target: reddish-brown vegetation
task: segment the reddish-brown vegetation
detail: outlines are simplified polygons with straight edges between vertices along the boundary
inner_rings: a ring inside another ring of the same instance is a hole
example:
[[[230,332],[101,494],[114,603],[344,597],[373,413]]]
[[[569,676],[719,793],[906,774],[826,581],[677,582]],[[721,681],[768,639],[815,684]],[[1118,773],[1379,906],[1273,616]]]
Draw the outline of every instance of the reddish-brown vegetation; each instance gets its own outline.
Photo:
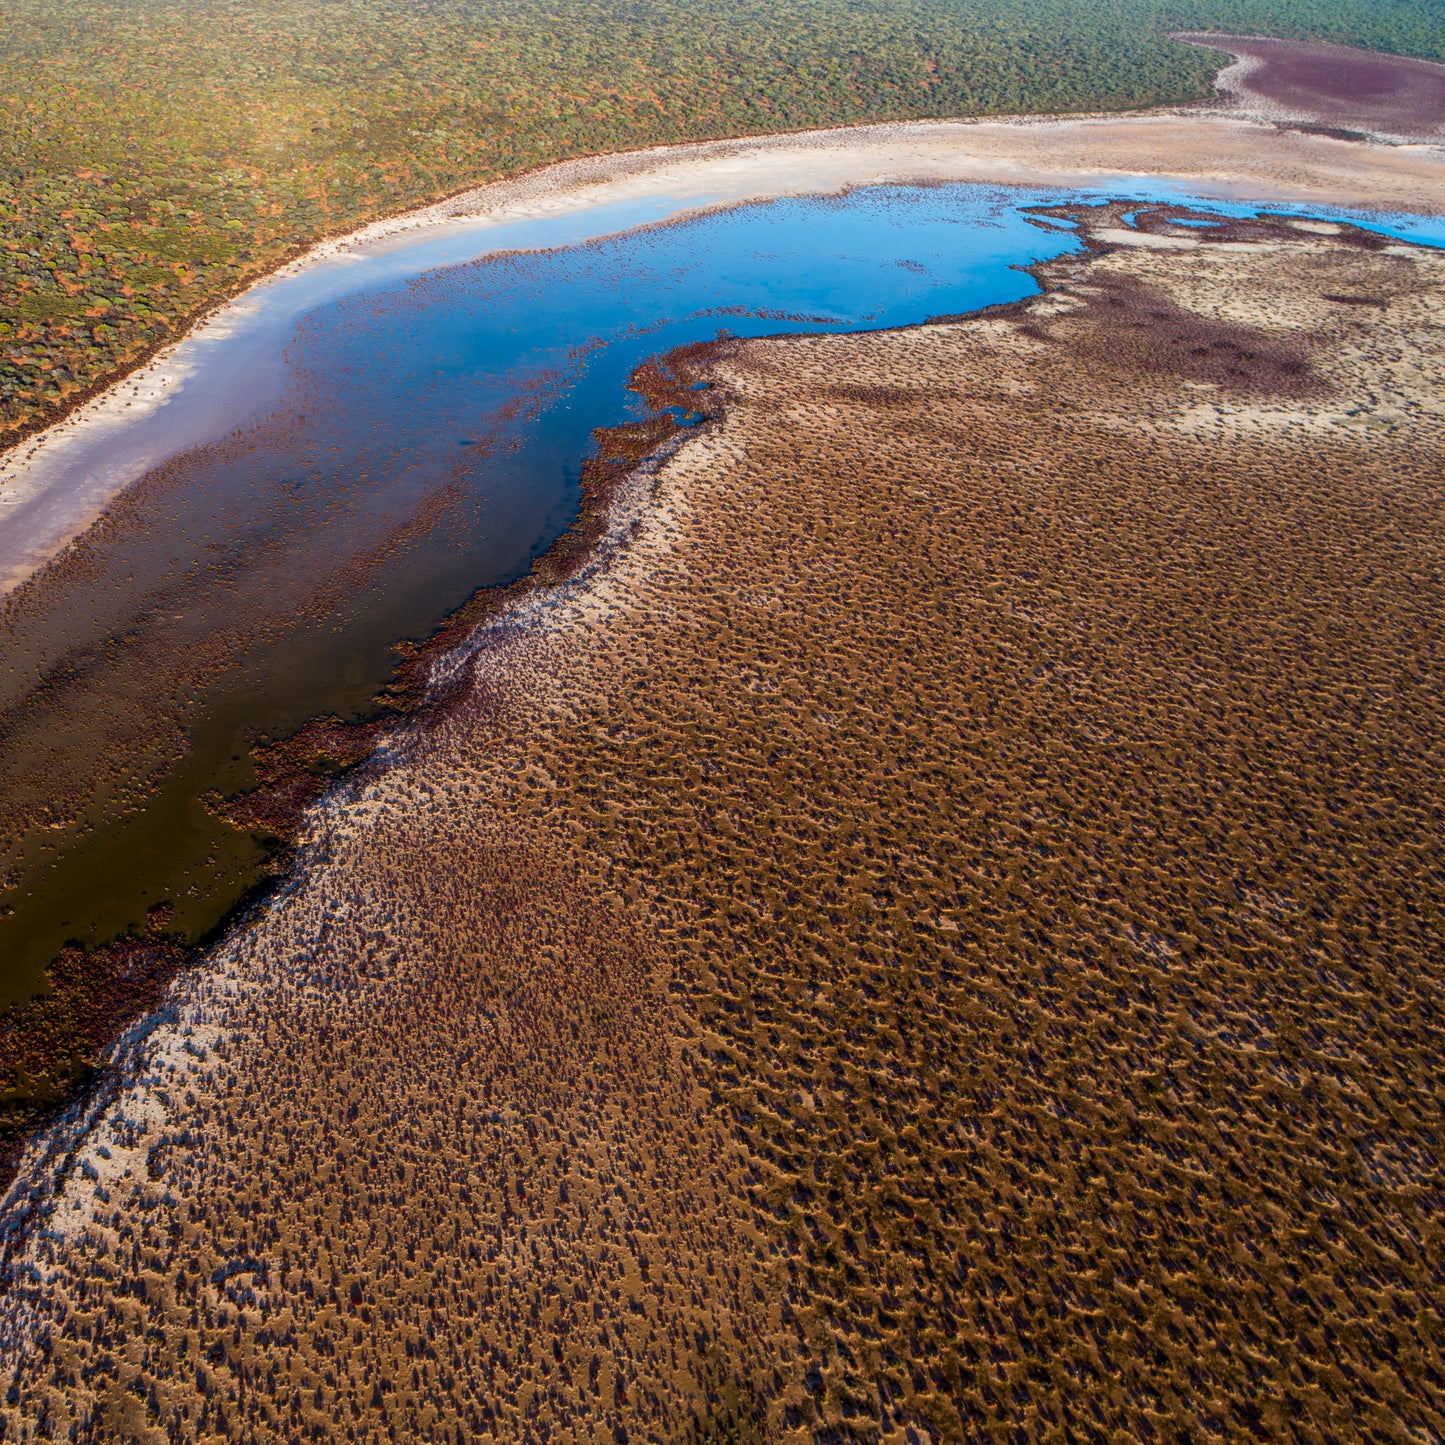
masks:
[[[182,949],[161,937],[123,940],[97,949],[66,948],[47,972],[48,993],[0,1014],[0,1184],[8,1186],[32,1131],[87,1086],[93,1085],[107,1049],[126,1026],[157,1007],[185,955]],[[163,934],[165,917],[157,913],[154,933]]]
[[[1445,135],[1445,64],[1344,46],[1260,37],[1188,33],[1174,37],[1227,52],[1250,63],[1225,75],[1222,83],[1247,106],[1262,106],[1267,114],[1329,128],[1431,140]]]

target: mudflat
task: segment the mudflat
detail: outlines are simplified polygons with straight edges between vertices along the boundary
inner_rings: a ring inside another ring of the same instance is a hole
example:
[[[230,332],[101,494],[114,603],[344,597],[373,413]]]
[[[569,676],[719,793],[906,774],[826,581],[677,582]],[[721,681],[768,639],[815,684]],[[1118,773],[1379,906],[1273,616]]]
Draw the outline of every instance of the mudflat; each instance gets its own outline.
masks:
[[[1179,33],[1175,38],[1229,53],[1237,59],[1216,78],[1216,86],[1245,111],[1262,118],[1425,142],[1438,142],[1445,134],[1445,64],[1333,44],[1211,33]]]
[[[679,383],[710,382],[726,418],[618,487],[590,562],[566,582],[530,589],[453,657],[471,687],[436,726],[396,734],[390,759],[314,813],[296,886],[175,990],[169,1016],[127,1047],[125,1087],[34,1152],[17,1194],[46,1224],[19,1243],[1,1334],[17,1379],[4,1418],[149,1438],[500,1438],[974,1438],[996,1432],[1309,1436],[1445,1432],[1439,1373],[1438,1047],[1441,761],[1441,332],[1445,256],[1334,226],[1276,220],[1193,227],[1175,210],[1072,207],[1090,250],[1037,268],[1045,293],[1018,306],[899,333],[747,342],[673,359]]]

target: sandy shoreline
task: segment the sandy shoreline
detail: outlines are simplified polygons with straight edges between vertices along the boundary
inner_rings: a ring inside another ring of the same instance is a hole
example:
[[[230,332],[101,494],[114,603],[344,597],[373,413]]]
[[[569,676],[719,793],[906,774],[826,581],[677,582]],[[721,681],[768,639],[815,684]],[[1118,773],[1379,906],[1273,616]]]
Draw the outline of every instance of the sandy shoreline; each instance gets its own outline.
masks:
[[[1269,124],[1200,110],[1143,114],[886,124],[681,145],[565,162],[369,225],[347,236],[324,242],[209,314],[152,359],[49,429],[0,453],[0,529],[6,529],[0,595],[18,585],[78,535],[141,473],[135,466],[67,471],[68,456],[103,433],[166,405],[196,368],[198,355],[232,337],[277,283],[451,233],[482,232],[514,222],[557,217],[622,203],[653,203],[679,214],[696,209],[889,182],[963,181],[998,185],[1084,187],[1139,177],[1178,184],[1221,199],[1255,199],[1445,214],[1445,151],[1438,147],[1370,145],[1279,129]]]
[[[420,228],[487,225],[654,195],[697,200],[702,205],[817,193],[891,181],[951,180],[1024,186],[1089,186],[1132,175],[1180,181],[1220,197],[1262,198],[1435,214],[1445,213],[1445,150],[1431,146],[1376,146],[1278,130],[1269,123],[1201,110],[1072,117],[1013,117],[996,120],[921,121],[686,144],[566,162],[383,221],[319,246],[278,275],[348,251],[375,249]]]

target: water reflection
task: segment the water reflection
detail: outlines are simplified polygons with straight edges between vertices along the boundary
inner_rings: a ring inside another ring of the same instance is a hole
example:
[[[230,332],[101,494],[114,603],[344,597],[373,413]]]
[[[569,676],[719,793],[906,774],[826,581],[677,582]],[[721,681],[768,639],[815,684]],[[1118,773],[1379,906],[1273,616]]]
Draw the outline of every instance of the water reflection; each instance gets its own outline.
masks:
[[[394,667],[396,640],[425,634],[478,588],[514,580],[572,521],[591,430],[627,416],[626,378],[644,357],[727,330],[739,335],[903,325],[1019,298],[1037,289],[1020,265],[1076,247],[1072,233],[1033,226],[1021,210],[1058,194],[944,185],[861,189],[842,198],[773,201],[547,252],[491,256],[414,275],[419,258],[465,242],[430,238],[376,260],[373,280],[315,278],[291,292],[235,338],[234,367],[211,364],[191,379],[169,416],[188,445],[140,479],[64,557],[9,598],[0,617],[0,869],[11,914],[0,920],[0,999],[27,996],[67,938],[91,943],[145,928],[163,902],[167,926],[195,939],[216,923],[256,875],[266,844],[221,820],[204,801],[249,785],[253,742],[289,733],[317,712],[364,715]],[[164,407],[118,443],[115,457],[166,452]]]

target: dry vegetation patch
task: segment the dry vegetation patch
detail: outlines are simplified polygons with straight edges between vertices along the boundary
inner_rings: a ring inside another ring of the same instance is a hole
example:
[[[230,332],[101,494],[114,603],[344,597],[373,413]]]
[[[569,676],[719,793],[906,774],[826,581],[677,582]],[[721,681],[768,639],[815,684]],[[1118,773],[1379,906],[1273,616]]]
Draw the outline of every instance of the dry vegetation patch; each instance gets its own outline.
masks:
[[[133,1091],[89,1137],[5,1304],[16,1374],[8,1425],[137,1437],[581,1440],[748,1436],[826,1441],[997,1438],[1391,1439],[1442,1434],[1441,1201],[1442,425],[1435,398],[1445,257],[1299,230],[1167,250],[1107,245],[1041,269],[1050,290],[1033,304],[912,332],[745,343],[717,367],[730,415],[672,459],[612,566],[530,594],[478,640],[472,702],[319,817],[305,881],[212,971],[184,980]]]

